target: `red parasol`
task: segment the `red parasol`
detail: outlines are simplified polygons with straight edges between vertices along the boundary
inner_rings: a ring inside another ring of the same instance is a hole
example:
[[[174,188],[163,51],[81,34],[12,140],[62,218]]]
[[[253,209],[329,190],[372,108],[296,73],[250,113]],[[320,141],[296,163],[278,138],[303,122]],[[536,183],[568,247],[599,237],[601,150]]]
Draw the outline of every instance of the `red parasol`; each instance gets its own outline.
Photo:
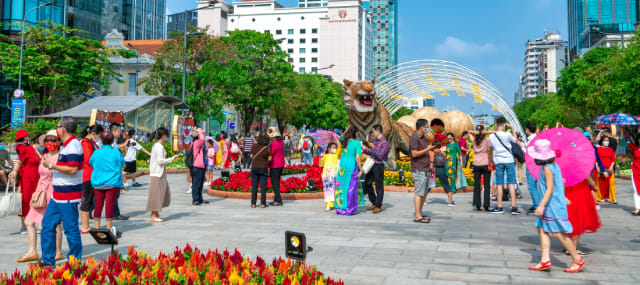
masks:
[[[528,143],[528,147],[532,147],[538,139],[545,139],[551,142],[550,148],[556,152],[555,162],[559,165],[566,186],[573,186],[583,181],[591,172],[594,166],[595,160],[595,152],[591,143],[583,134],[568,128],[552,128],[537,135],[533,140]],[[526,165],[528,169],[537,181],[540,172],[541,166],[535,164],[534,159],[527,152],[526,159]]]

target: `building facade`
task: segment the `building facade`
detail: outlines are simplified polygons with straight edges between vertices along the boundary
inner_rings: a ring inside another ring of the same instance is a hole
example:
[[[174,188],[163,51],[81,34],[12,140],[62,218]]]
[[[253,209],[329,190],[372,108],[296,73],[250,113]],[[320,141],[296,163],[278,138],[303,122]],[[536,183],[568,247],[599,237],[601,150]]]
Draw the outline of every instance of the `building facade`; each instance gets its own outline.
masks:
[[[516,91],[523,93],[522,98],[529,98],[534,97],[539,94],[553,93],[557,92],[557,80],[560,75],[560,71],[569,64],[569,59],[568,48],[560,35],[552,33],[547,33],[544,38],[540,38],[533,41],[527,41],[524,62],[524,72],[521,78],[519,88],[523,91]]]
[[[605,47],[607,42],[616,40],[616,37],[610,37],[610,35],[618,35],[617,42],[620,43],[622,35],[626,35],[629,39],[635,30],[634,25],[639,22],[640,12],[640,0],[568,0],[569,53],[572,60],[587,51],[591,48],[597,46],[596,43],[604,38],[605,42],[599,44]]]
[[[324,7],[328,6],[328,0],[299,0],[298,3],[298,7],[302,8],[317,7]]]
[[[320,73],[340,82],[344,79],[355,80],[369,79],[373,77],[371,42],[371,20],[367,11],[363,9],[360,0],[328,0],[326,6],[285,8],[274,0],[234,2],[232,7],[222,3],[216,4],[213,8],[198,10],[198,26],[202,28],[209,26],[209,33],[217,36],[224,35],[226,31],[241,30],[253,30],[272,34],[275,39],[279,41],[282,50],[289,54],[288,60],[294,67],[294,71],[301,73]],[[208,5],[207,1],[200,1],[199,7]]]
[[[197,11],[187,11],[173,14],[167,16],[167,34],[176,31],[183,31],[185,22],[186,21],[188,25],[196,27],[197,25],[197,15],[198,15]]]
[[[371,13],[372,17],[373,47],[373,64],[374,76],[378,77],[392,67],[397,65],[398,45],[397,47],[398,35],[398,26],[396,22],[398,13],[398,0],[367,0],[362,2],[364,6]]]
[[[111,30],[115,29],[122,33],[127,40],[139,40],[164,39],[166,31],[165,24],[166,0],[56,0],[56,4],[38,9],[27,16],[28,24],[34,24],[39,21],[48,20],[61,24],[65,24],[73,28],[83,30],[89,33],[80,35],[97,40],[102,40]],[[51,0],[0,0],[1,14],[4,33],[18,33],[20,23],[25,13],[32,8]]]

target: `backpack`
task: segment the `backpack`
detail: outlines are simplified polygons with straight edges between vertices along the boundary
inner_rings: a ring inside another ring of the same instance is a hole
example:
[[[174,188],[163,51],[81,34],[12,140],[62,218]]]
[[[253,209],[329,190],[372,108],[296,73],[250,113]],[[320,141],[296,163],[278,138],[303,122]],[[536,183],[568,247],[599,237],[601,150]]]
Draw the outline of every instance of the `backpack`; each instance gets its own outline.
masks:
[[[233,142],[231,142],[231,146],[230,150],[232,154],[239,154],[241,151],[237,144]]]
[[[511,148],[514,158],[520,163],[525,163],[525,155],[521,147],[516,143],[512,143],[512,148]]]
[[[303,144],[303,150],[309,150],[309,145],[307,140],[305,140]]]
[[[444,155],[441,151],[434,153],[434,161],[433,163],[435,168],[445,168],[446,166],[446,159]]]
[[[193,161],[194,163],[193,154],[193,148],[190,148],[186,151],[185,156],[185,165],[188,169],[192,169],[193,167]]]

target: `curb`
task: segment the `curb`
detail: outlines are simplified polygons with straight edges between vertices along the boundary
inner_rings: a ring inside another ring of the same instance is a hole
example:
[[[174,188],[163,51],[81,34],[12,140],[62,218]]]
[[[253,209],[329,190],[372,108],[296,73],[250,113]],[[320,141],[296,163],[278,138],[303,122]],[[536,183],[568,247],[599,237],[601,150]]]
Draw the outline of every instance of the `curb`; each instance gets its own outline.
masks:
[[[414,192],[415,187],[385,185],[384,189],[386,193],[387,192],[391,192],[410,193],[414,193],[415,191]],[[455,191],[455,193],[472,193],[474,188],[473,186],[466,186]],[[436,188],[432,188],[432,190],[428,193],[445,193],[444,188],[442,187],[434,187]]]
[[[207,195],[218,198],[238,199],[245,200],[251,200],[251,192],[229,192],[225,191],[215,190],[210,187],[207,190]],[[282,200],[305,200],[324,199],[324,192],[316,192],[312,193],[281,193]],[[267,200],[273,200],[273,193],[267,193]]]

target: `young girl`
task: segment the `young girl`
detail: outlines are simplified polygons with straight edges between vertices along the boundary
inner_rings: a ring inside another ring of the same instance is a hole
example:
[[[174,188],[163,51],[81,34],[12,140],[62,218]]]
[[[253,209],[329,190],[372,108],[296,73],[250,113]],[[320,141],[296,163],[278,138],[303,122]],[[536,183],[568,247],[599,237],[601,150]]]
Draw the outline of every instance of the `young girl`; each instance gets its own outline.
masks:
[[[325,210],[330,211],[334,207],[335,195],[337,172],[338,172],[339,158],[338,147],[335,142],[331,142],[328,146],[325,154],[320,161],[320,165],[323,169],[322,175],[324,192],[325,200]]]
[[[216,164],[215,162],[215,158],[217,150],[217,149],[214,148],[214,142],[212,138],[207,138],[206,144],[207,150],[207,157],[208,161],[206,175],[206,181],[208,185],[212,182],[214,165]]]
[[[576,251],[576,246],[566,234],[574,232],[572,226],[568,219],[567,204],[564,193],[564,185],[559,166],[555,162],[556,153],[550,147],[550,141],[544,139],[540,139],[527,149],[527,153],[535,160],[536,165],[542,166],[539,176],[538,185],[538,193],[541,202],[534,212],[537,218],[536,225],[538,233],[540,237],[541,251],[541,261],[536,265],[528,268],[529,270],[538,271],[546,271],[551,270],[550,249],[550,235],[553,235],[565,248],[573,259],[573,263],[563,271],[573,273],[580,272],[586,264]]]

